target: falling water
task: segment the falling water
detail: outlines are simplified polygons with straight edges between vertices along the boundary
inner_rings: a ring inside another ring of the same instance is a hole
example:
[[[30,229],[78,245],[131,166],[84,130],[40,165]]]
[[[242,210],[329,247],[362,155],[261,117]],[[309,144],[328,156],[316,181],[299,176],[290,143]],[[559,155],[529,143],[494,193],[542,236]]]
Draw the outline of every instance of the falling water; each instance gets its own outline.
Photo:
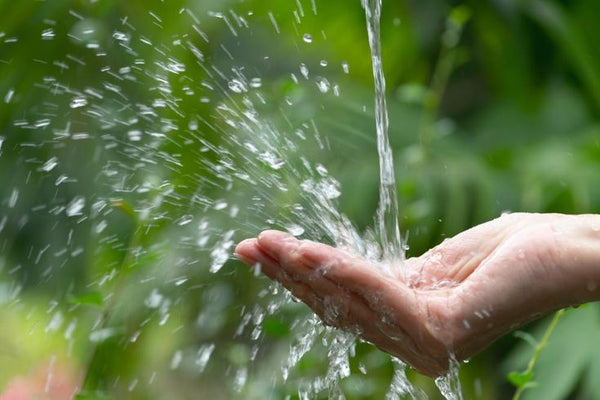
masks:
[[[386,100],[386,84],[383,71],[380,32],[381,0],[362,0],[362,4],[365,11],[370,49],[371,49],[372,64],[375,87],[375,116],[376,122],[377,144],[379,155],[380,179],[380,196],[376,222],[376,230],[380,238],[384,261],[404,260],[404,248],[401,237],[398,221],[398,203],[394,168],[393,155],[388,135],[389,121]]]
[[[376,229],[380,239],[384,264],[398,260],[403,261],[405,257],[405,247],[401,238],[398,220],[399,213],[394,168],[393,155],[388,135],[389,121],[386,100],[386,84],[383,69],[380,30],[380,23],[382,0],[361,0],[365,11],[375,87],[375,116],[380,173],[380,198],[376,221]],[[436,383],[442,395],[448,400],[461,400],[462,396],[458,375],[459,363],[451,362],[449,371],[446,376],[436,379]],[[407,395],[416,398],[420,395],[407,379],[405,373],[405,366],[400,360],[396,360],[396,372],[388,393],[388,398]]]

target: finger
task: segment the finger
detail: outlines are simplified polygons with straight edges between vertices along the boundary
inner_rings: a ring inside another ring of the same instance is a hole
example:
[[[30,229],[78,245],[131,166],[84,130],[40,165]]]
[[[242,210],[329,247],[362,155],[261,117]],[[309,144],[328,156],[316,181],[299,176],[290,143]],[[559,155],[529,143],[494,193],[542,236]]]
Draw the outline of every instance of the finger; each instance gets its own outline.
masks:
[[[317,244],[312,242],[299,241],[291,236],[282,232],[270,231],[261,234],[260,238],[266,237],[273,246],[269,247],[271,251],[266,260],[261,260],[267,251],[261,255],[260,251],[265,248],[259,245],[259,251],[254,255],[254,259],[259,259],[265,264],[278,263],[278,267],[284,271],[288,278],[279,276],[279,280],[299,298],[305,302],[318,314],[325,324],[354,331],[364,331],[366,327],[372,327],[378,314],[370,309],[363,299],[340,286],[314,268],[309,267],[303,263],[302,257],[295,258],[298,248],[306,243],[310,245]],[[326,251],[338,251],[330,247],[324,245],[320,247]],[[279,256],[278,261],[271,254]],[[256,243],[252,241],[252,246],[257,247]],[[289,279],[293,281],[288,283],[284,280]],[[277,251],[273,248],[277,246]]]
[[[324,312],[322,318],[326,324],[356,331],[358,327],[370,326],[375,322],[374,317],[378,314],[370,309],[363,299],[330,278],[327,273],[327,266],[319,266],[314,263],[307,263],[303,256],[303,248],[315,246],[324,254],[329,254],[333,256],[340,251],[329,246],[307,241],[300,241],[288,234],[276,231],[266,231],[260,235],[258,240],[260,248],[279,261],[281,267],[288,274],[312,289],[323,301],[322,308]]]
[[[236,247],[234,251],[234,256],[241,260],[243,262],[249,265],[256,264],[255,253],[258,248],[257,239],[253,238],[249,238],[251,239],[246,239],[239,243]]]
[[[374,265],[362,258],[324,244],[308,241],[300,241],[288,234],[276,231],[265,231],[258,236],[258,245],[274,259],[278,261],[287,272],[296,276],[305,283],[315,287],[324,281],[317,278],[321,275],[325,276],[329,281],[334,282],[338,292],[341,288],[354,293],[365,300],[370,307],[380,316],[385,316],[396,321],[414,321],[419,318],[414,296],[405,284],[397,279],[385,274]],[[323,287],[322,290],[334,293],[334,288]]]
[[[306,304],[323,319],[327,313],[325,309],[324,302],[311,288],[299,281],[292,278],[280,267],[279,263],[263,252],[259,247],[256,239],[248,239],[239,243],[236,248],[234,254],[243,262],[250,265],[260,265],[261,271],[271,279],[280,283],[296,297]]]
[[[383,274],[363,259],[358,257],[354,257],[343,251],[324,244],[304,240],[300,241],[292,236],[283,232],[275,231],[265,231],[258,236],[259,247],[280,263],[290,273],[295,273],[307,279],[321,274],[326,275],[338,284],[354,291],[361,292],[365,291],[376,292],[382,290],[383,280]]]
[[[327,266],[322,266],[318,267],[307,263],[303,256],[302,251],[303,247],[317,245],[317,243],[305,241],[300,241],[291,236],[277,232],[272,232],[267,234],[268,237],[271,233],[275,240],[267,247],[260,246],[265,252],[278,261],[281,267],[289,275],[311,287],[324,298],[328,296],[335,297],[347,297],[347,290],[337,283],[327,278],[326,275]],[[338,250],[331,247],[323,245],[322,250],[326,252],[334,252]],[[259,237],[259,244],[261,240]]]
[[[262,251],[258,245],[256,239],[246,239],[238,244],[234,252],[234,255],[243,262],[249,265],[254,266],[258,265],[260,267],[260,271],[271,279],[280,282],[285,279],[286,279],[284,271],[279,267],[278,262],[274,260]]]

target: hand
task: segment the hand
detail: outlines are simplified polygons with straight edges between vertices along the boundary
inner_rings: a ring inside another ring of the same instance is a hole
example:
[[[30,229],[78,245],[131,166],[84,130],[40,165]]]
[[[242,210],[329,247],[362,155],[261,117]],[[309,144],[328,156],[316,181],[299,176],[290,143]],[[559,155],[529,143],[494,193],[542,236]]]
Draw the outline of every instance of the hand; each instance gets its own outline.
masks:
[[[597,238],[582,217],[556,214],[509,214],[471,229],[443,242],[420,257],[412,258],[397,266],[398,273],[394,276],[385,273],[375,265],[350,252],[307,240],[299,240],[288,234],[276,231],[264,231],[258,238],[243,241],[236,247],[236,255],[246,264],[260,264],[264,274],[281,283],[308,306],[328,325],[355,332],[381,349],[403,359],[425,375],[437,376],[446,373],[450,354],[460,360],[466,359],[484,348],[501,335],[553,309],[589,300],[590,280],[599,278],[597,252],[590,249],[598,245]],[[565,265],[573,262],[571,248],[582,251],[578,238],[591,245],[583,249],[578,265],[595,268],[580,268],[574,275]],[[596,271],[591,277],[588,270]]]

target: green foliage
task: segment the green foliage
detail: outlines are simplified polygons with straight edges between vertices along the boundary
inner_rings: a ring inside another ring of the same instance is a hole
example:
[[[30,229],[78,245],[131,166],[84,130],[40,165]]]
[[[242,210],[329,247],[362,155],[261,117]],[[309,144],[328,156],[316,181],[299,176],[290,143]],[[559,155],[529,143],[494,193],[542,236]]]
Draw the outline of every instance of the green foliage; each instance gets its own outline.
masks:
[[[321,342],[299,360],[288,381],[278,379],[296,334],[306,328],[307,308],[295,302],[276,308],[282,294],[234,260],[213,268],[211,253],[221,244],[238,241],[265,228],[301,224],[308,238],[326,240],[322,230],[297,217],[297,206],[311,207],[300,191],[306,161],[324,166],[340,184],[342,194],[337,205],[362,232],[371,226],[378,195],[371,68],[361,2],[314,1],[281,2],[249,1],[88,1],[71,0],[0,2],[0,309],[0,392],[17,376],[27,376],[54,355],[66,358],[88,379],[78,398],[296,398],[303,380],[324,375],[327,368],[327,348]],[[410,255],[419,254],[449,236],[508,211],[600,213],[600,191],[597,175],[600,165],[600,58],[595,50],[600,34],[598,2],[521,1],[401,2],[384,1],[382,27],[383,53],[403,231],[409,236]],[[533,350],[520,340],[509,337],[462,368],[465,398],[504,398],[506,378],[496,373],[498,360],[512,347],[503,369],[515,386],[525,388],[522,398],[600,398],[600,354],[597,350],[598,306],[594,305],[566,312],[531,369],[526,367]],[[361,342],[350,361],[353,374],[340,384],[348,399],[383,398],[394,372],[389,357]],[[248,156],[245,145],[252,142],[261,152],[273,145],[288,162],[279,170]],[[243,128],[230,112],[241,108],[246,96],[254,96],[258,124]],[[229,81],[239,74],[260,79],[261,87],[241,94],[227,89]],[[432,380],[411,372],[409,377],[435,398]],[[249,181],[228,181],[231,171],[247,172]],[[332,87],[325,94],[316,85],[317,77],[326,78]],[[544,326],[534,326],[533,337],[542,337]],[[300,72],[301,62],[310,70],[306,80]],[[246,384],[234,386],[245,375]]]
[[[95,291],[93,292],[85,293],[80,295],[74,296],[69,297],[68,301],[72,304],[79,305],[91,305],[101,307],[104,305],[103,297],[100,292]]]
[[[518,400],[523,392],[527,389],[535,387],[538,384],[533,380],[534,376],[533,370],[540,354],[548,344],[551,336],[557,325],[564,314],[564,310],[559,310],[554,316],[539,343],[535,343],[534,349],[535,349],[533,356],[529,361],[525,370],[521,372],[511,371],[507,376],[508,379],[517,389],[513,399]]]
[[[556,325],[553,335],[548,337],[549,329],[543,334],[547,340],[545,348],[541,353],[537,348],[533,357],[538,361],[532,366],[527,368],[527,374],[533,373],[533,381],[526,381],[525,386],[534,381],[538,384],[522,393],[521,399],[561,399],[565,398],[581,384],[581,392],[594,397],[598,395],[594,372],[597,362],[597,352],[592,344],[600,332],[600,317],[598,304],[591,304],[572,310],[566,311],[560,323]],[[505,368],[518,368],[525,363],[531,352],[529,345],[520,344],[516,347],[505,362]],[[536,326],[533,336],[539,336],[543,331],[544,325]]]

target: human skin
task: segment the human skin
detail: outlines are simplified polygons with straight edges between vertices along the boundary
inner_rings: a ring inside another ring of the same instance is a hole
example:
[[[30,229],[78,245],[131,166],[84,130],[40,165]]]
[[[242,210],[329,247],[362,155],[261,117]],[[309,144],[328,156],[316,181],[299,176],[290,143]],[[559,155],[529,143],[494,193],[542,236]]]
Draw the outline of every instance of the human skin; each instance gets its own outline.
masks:
[[[250,265],[260,264],[262,272],[270,278],[281,283],[308,306],[328,325],[355,332],[384,351],[399,357],[424,374],[437,377],[447,371],[450,357],[465,360],[485,348],[502,335],[553,310],[600,299],[600,215],[576,215],[515,213],[505,215],[470,229],[444,241],[421,256],[405,260],[395,277],[384,272],[372,263],[349,251],[306,240],[299,240],[288,234],[277,231],[265,231],[256,238],[244,240],[236,246],[235,254],[242,261]]]

